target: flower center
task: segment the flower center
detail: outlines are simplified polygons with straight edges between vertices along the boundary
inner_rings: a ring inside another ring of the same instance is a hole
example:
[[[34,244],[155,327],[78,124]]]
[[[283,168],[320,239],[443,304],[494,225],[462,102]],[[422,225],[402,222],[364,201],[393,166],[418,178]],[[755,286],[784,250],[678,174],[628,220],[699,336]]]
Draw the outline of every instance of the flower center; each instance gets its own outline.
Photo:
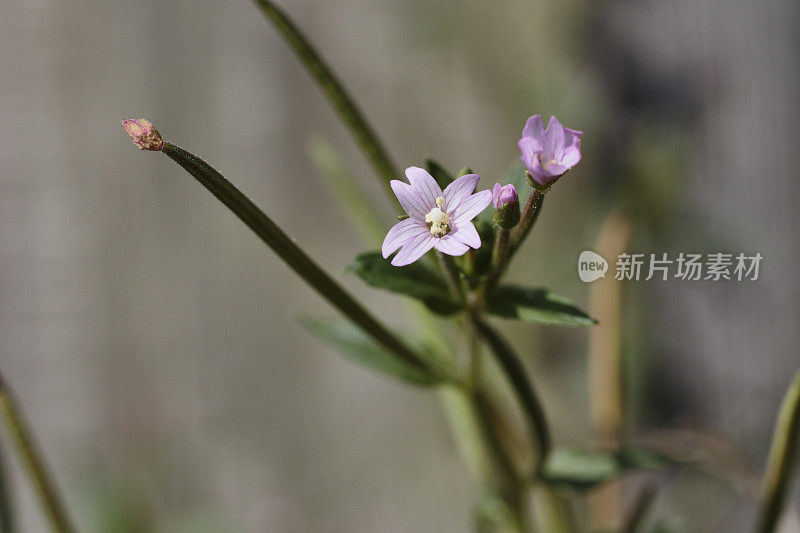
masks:
[[[555,164],[558,162],[556,160],[552,158],[548,158],[547,154],[542,153],[539,157],[541,166],[544,170],[547,170],[550,165]]]
[[[436,201],[437,207],[433,208],[425,217],[426,222],[429,224],[431,234],[438,237],[441,237],[447,234],[450,230],[449,221],[450,223],[450,217],[441,209],[444,205],[444,197],[438,197]]]

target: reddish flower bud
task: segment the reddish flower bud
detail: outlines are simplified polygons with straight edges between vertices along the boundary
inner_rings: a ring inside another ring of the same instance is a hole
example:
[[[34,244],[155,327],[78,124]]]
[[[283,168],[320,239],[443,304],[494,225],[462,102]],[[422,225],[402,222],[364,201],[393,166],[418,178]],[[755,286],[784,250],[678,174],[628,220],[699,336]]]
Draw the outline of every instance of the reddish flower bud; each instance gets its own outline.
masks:
[[[163,148],[164,142],[160,134],[150,122],[144,119],[126,119],[121,122],[122,126],[132,139],[135,144],[142,150],[158,151]]]

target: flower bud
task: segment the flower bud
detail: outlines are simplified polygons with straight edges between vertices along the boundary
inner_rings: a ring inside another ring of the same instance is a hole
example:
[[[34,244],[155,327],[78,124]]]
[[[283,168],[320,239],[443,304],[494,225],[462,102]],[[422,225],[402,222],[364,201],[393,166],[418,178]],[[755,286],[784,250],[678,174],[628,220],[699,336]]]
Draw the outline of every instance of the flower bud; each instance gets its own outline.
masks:
[[[511,229],[520,221],[520,210],[517,192],[513,184],[502,186],[498,183],[494,187],[492,193],[492,201],[495,208],[494,221],[500,227],[506,229]]]
[[[164,143],[160,134],[150,122],[144,119],[126,119],[121,122],[122,126],[132,139],[135,144],[142,150],[157,151],[162,150]]]

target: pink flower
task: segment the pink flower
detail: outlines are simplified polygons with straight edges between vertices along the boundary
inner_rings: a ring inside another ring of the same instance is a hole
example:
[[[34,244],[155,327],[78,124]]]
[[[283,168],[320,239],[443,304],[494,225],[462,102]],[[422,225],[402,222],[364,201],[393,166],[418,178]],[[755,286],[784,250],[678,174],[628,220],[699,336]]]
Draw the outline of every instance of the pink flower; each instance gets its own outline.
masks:
[[[382,253],[385,259],[396,250],[402,248],[390,263],[396,267],[413,263],[432,248],[449,255],[456,256],[464,254],[470,248],[480,248],[481,242],[478,233],[471,220],[488,206],[492,198],[492,191],[486,190],[472,194],[480,178],[475,173],[459,177],[442,190],[430,174],[422,168],[410,167],[405,172],[410,184],[394,179],[390,184],[401,205],[409,217],[391,228],[383,242]]]
[[[561,123],[552,115],[546,129],[544,129],[542,117],[538,114],[528,118],[518,145],[522,153],[521,159],[531,177],[540,185],[546,186],[560,177],[568,170],[579,162],[581,158],[580,149],[580,139],[582,132],[563,127]]]

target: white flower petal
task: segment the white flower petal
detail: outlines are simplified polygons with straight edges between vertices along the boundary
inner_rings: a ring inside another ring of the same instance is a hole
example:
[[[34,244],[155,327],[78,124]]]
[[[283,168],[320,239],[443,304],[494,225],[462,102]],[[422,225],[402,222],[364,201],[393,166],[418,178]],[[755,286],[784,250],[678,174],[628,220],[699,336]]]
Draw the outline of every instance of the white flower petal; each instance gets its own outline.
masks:
[[[427,211],[436,206],[436,199],[444,195],[433,177],[424,169],[417,167],[410,167],[406,169],[405,173],[412,187],[425,202],[424,207],[427,207]]]
[[[412,263],[421,257],[435,245],[436,238],[429,234],[420,235],[404,245],[400,252],[392,259],[391,264],[395,266],[403,266]]]
[[[474,194],[463,201],[455,209],[451,214],[451,219],[454,225],[457,226],[470,221],[487,207],[491,202],[492,196],[492,192],[488,189]]]
[[[452,234],[449,234],[444,237],[438,239],[434,246],[439,251],[448,255],[455,256],[460,256],[467,252],[469,248],[466,244],[458,241]]]
[[[388,232],[383,242],[382,249],[382,254],[385,259],[399,248],[421,234],[429,234],[429,229],[411,217],[395,224]]]
[[[467,174],[456,179],[445,188],[443,195],[445,202],[445,210],[453,209],[457,206],[467,197],[472,193],[480,180],[480,176],[476,174]]]
[[[479,248],[481,245],[481,240],[476,228],[472,222],[468,222],[459,224],[456,230],[447,236],[451,236],[460,242],[475,249]]]

